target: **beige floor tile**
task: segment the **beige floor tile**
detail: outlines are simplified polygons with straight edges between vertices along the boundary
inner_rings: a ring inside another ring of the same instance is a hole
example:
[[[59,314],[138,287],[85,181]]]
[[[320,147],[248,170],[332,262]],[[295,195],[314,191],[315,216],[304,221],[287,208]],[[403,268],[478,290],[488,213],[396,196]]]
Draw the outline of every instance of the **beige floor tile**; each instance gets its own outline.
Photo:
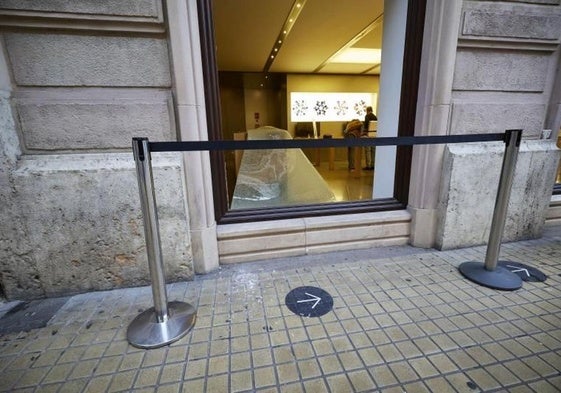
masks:
[[[343,369],[336,355],[330,355],[324,356],[318,358],[323,374],[330,374],[343,372]]]
[[[485,365],[490,364],[496,362],[496,360],[491,354],[481,347],[479,346],[473,346],[475,347],[470,347],[465,349],[465,352],[472,358],[476,360],[479,365]]]
[[[468,370],[465,372],[475,384],[484,391],[487,391],[501,387],[501,384],[494,378],[484,369],[476,369],[472,370]]]
[[[72,371],[68,377],[68,379],[74,379],[83,378],[91,376],[94,372],[99,362],[98,358],[97,359],[89,360],[76,363]]]
[[[181,393],[182,391],[181,384],[179,383],[173,383],[171,384],[162,384],[157,387],[155,391],[158,393]]]
[[[359,368],[363,368],[364,366],[360,358],[356,352],[352,351],[353,352],[349,352],[339,353],[339,358],[341,363],[343,367],[347,372],[350,370],[358,369]]]
[[[230,358],[230,367],[232,372],[236,371],[245,370],[251,368],[251,356],[249,352],[245,352],[247,353],[240,353],[232,354]]]
[[[403,356],[406,359],[408,359],[416,357],[423,355],[422,351],[411,341],[407,340],[409,341],[404,341],[396,343],[395,342],[395,346]]]
[[[132,369],[138,369],[142,363],[143,358],[145,354],[142,352],[135,352],[137,353],[126,354],[124,355],[119,368],[119,371],[124,371]]]
[[[149,368],[143,368],[138,371],[136,380],[134,384],[135,388],[140,388],[151,387],[157,385],[161,371],[161,367],[151,367]]]
[[[182,380],[183,378],[184,364],[180,363],[175,363],[171,364],[163,364],[159,381],[160,384],[165,384],[178,382]]]
[[[408,363],[404,361],[399,362],[390,364],[389,366],[391,370],[392,370],[398,381],[401,384],[413,381],[419,378],[412,367]]]
[[[184,379],[189,380],[199,378],[207,375],[207,364],[208,362],[206,358],[196,360],[189,360],[185,366],[185,370]]]
[[[261,334],[252,334],[250,337],[251,346],[253,350],[263,348],[268,348],[270,345],[269,336],[266,332]]]
[[[334,350],[330,340],[324,339],[320,339],[322,340],[316,340],[312,341],[312,344],[314,348],[314,350],[317,356],[320,356],[334,353]]]
[[[357,351],[363,362],[367,367],[376,365],[384,363],[384,360],[377,350],[373,347],[367,347],[369,348],[364,348]]]
[[[446,379],[442,377],[436,377],[438,378],[433,378],[427,379],[423,382],[427,385],[430,392],[439,392],[443,393],[448,392],[452,392],[455,390],[454,389]]]
[[[477,362],[462,349],[458,349],[450,352],[447,354],[454,363],[462,370],[470,369],[477,366]]]
[[[273,363],[273,358],[271,352],[272,351],[268,348],[264,349],[261,349],[256,351],[252,351],[252,357],[253,365],[254,367],[258,367],[272,365]]]
[[[282,363],[291,362],[295,360],[295,358],[292,347],[289,345],[284,345],[286,346],[282,346],[273,348],[273,354],[275,363]]]
[[[548,382],[548,381],[543,380],[541,381],[534,382],[528,384],[530,388],[532,388],[535,392],[542,393],[558,393],[560,388],[559,385],[554,385]]]
[[[226,373],[229,371],[230,361],[230,356],[226,355],[220,356],[212,357],[208,359],[208,366],[207,375],[211,376]]]
[[[228,384],[229,382],[228,380],[229,378],[227,374],[222,374],[224,375],[218,375],[207,378],[206,387],[206,391],[209,392],[216,392],[227,391]]]
[[[275,372],[273,367],[262,367],[264,368],[253,369],[253,377],[255,384],[255,388],[260,388],[276,384],[276,379]]]
[[[299,380],[299,375],[297,365],[294,363],[288,363],[286,364],[282,364],[276,366],[279,383],[287,383]]]
[[[248,391],[252,389],[253,383],[252,376],[252,372],[248,370],[245,371],[237,372],[230,374],[230,380],[231,392]]]
[[[440,352],[440,348],[428,337],[423,337],[412,340],[413,342],[419,349],[424,356],[435,353]]]
[[[372,367],[369,370],[372,376],[374,381],[378,387],[384,387],[390,385],[396,384],[398,382],[391,370],[387,365],[382,365],[378,366]]]
[[[89,382],[86,386],[83,392],[93,393],[105,391],[110,391],[109,386],[111,382],[111,376],[102,376],[98,377],[95,377],[89,380]]]
[[[66,381],[74,366],[74,364],[65,364],[61,365],[56,365],[52,367],[45,377],[43,381],[45,384],[57,382]]]
[[[366,333],[374,345],[377,346],[389,343],[392,341],[390,339],[384,331],[380,329],[376,329],[376,330],[367,331]]]
[[[357,371],[347,373],[348,380],[349,378],[353,387],[353,392],[371,392],[375,390],[376,386],[369,373],[365,370],[361,370]]]
[[[170,346],[168,349],[167,354],[165,360],[166,363],[183,362],[187,361],[187,353],[188,355],[189,346],[185,345],[178,345],[174,346]]]
[[[459,370],[458,366],[444,353],[440,353],[428,356],[428,358],[435,367],[439,370],[441,374],[445,374]]]
[[[485,367],[486,371],[503,386],[507,386],[517,384],[521,382],[519,378],[508,370],[506,367],[501,364],[497,364],[491,365]]]
[[[538,373],[529,367],[523,362],[519,360],[514,360],[503,363],[503,365],[515,375],[524,381],[533,379],[538,377]]]
[[[397,348],[394,344],[385,344],[387,345],[383,345],[377,346],[377,349],[380,354],[385,361],[386,362],[390,362],[399,360],[403,359],[403,357]]]
[[[183,391],[186,392],[205,392],[205,382],[206,382],[205,378],[198,378],[200,379],[196,379],[185,381],[183,385]]]
[[[37,368],[28,370],[22,374],[17,382],[14,387],[18,388],[31,387],[37,386],[41,382],[45,376],[49,372],[49,368],[45,367],[43,368]]]
[[[306,393],[324,392],[328,391],[327,385],[323,379],[314,379],[312,380],[304,381],[303,383],[304,389]]]
[[[404,392],[409,392],[428,393],[433,393],[433,391],[428,389],[426,385],[422,382],[415,382],[411,383],[405,384],[400,388],[402,388]]]
[[[297,362],[298,367],[300,374],[304,379],[317,377],[321,375],[322,371],[318,362],[316,359],[308,359],[302,360]]]
[[[558,370],[561,370],[561,353],[559,352],[547,352],[549,353],[540,354],[539,357]],[[540,371],[538,370],[536,369],[536,371]]]
[[[109,385],[109,391],[126,391],[132,389],[137,374],[137,370],[130,370],[125,372],[121,372],[114,375]],[[106,376],[109,377],[111,376]]]
[[[339,374],[335,375],[326,377],[327,382],[332,393],[338,393],[351,392],[353,388],[351,384],[345,374]]]
[[[347,336],[338,336],[340,337],[335,337],[331,339],[331,342],[334,348],[337,353],[353,350],[354,348],[350,340]]]
[[[412,359],[408,361],[409,363],[421,378],[429,378],[434,376],[439,375],[439,371],[432,365],[428,359],[421,357],[422,358]]]

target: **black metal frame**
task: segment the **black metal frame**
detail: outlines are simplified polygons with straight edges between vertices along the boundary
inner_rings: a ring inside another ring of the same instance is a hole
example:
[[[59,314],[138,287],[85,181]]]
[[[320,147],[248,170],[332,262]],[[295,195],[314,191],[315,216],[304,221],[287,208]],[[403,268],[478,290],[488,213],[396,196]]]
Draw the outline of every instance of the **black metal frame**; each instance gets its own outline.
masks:
[[[221,224],[285,218],[297,218],[318,215],[347,214],[404,209],[407,205],[411,167],[412,150],[411,146],[397,148],[394,198],[357,202],[342,202],[325,205],[309,205],[301,207],[291,207],[266,208],[255,210],[229,211],[224,153],[216,151],[211,152],[212,183],[214,195],[214,208],[216,220]],[[406,24],[406,40],[403,71],[398,136],[414,136],[415,112],[419,79],[419,74],[426,4],[426,0],[408,0],[408,12]],[[212,11],[212,0],[197,0],[202,57],[205,99],[207,103],[207,121],[210,141],[222,140],[221,130],[220,103]]]

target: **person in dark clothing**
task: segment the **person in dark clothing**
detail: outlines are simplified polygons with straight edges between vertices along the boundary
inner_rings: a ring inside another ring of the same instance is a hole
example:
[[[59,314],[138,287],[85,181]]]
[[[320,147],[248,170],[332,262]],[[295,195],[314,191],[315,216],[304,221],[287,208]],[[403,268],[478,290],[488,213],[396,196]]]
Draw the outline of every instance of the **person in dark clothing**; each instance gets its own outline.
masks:
[[[357,138],[361,137],[362,125],[359,119],[354,119],[347,124],[343,132],[345,138]],[[348,168],[351,172],[355,170],[354,156],[355,150],[354,152],[355,147],[348,147]]]
[[[373,112],[372,106],[368,106],[366,109],[366,113],[362,128],[363,132],[362,135],[367,138],[368,134],[370,121],[377,121],[377,117]],[[368,146],[364,148],[366,165],[362,170],[374,170],[374,146]]]

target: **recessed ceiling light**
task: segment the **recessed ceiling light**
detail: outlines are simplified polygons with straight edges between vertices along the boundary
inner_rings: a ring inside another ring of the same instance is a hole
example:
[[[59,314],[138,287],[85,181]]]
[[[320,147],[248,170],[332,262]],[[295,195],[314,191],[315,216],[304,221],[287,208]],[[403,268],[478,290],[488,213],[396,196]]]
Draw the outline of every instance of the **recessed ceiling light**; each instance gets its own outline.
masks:
[[[331,63],[336,63],[375,64],[379,64],[381,61],[381,49],[359,48],[347,48],[334,56],[328,61]]]

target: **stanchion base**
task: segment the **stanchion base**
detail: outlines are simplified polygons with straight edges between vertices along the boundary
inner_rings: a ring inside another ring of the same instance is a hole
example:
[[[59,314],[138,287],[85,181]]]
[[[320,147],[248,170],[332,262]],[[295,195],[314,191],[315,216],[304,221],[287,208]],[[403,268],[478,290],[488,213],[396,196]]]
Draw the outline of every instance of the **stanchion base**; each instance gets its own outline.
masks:
[[[191,305],[187,303],[174,301],[168,303],[168,319],[163,322],[157,322],[154,306],[138,315],[130,324],[127,331],[127,338],[130,344],[136,347],[149,349],[156,348],[167,345],[178,340],[187,334],[194,326],[196,319],[196,309]]]
[[[480,285],[494,289],[503,290],[515,290],[522,287],[522,281],[520,277],[509,270],[497,265],[496,270],[487,270],[482,262],[464,262],[459,267],[460,273],[468,279]]]

